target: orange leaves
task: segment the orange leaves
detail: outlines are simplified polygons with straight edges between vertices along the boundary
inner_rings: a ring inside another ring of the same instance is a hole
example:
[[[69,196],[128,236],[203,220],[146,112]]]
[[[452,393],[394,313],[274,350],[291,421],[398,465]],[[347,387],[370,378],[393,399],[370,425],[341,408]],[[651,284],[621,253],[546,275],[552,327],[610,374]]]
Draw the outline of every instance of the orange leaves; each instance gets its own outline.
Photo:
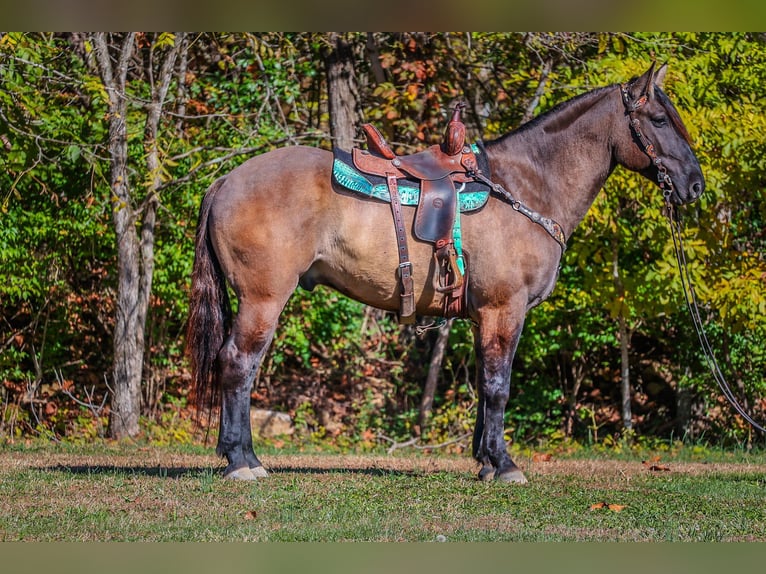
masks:
[[[376,434],[373,430],[369,429],[365,429],[362,434],[362,439],[366,441],[372,441],[376,438]]]
[[[621,512],[628,506],[626,505],[613,503],[605,501],[600,501],[589,506],[589,511],[602,511]],[[670,472],[670,467],[660,463],[660,457],[658,456],[648,460],[642,461],[642,467],[651,472]]]
[[[590,511],[601,510],[605,509],[614,512],[620,512],[625,509],[627,505],[621,505],[612,503],[602,502],[597,502],[599,503],[592,504],[589,508]]]
[[[642,465],[648,470],[654,472],[669,472],[670,468],[665,465],[659,464],[660,457],[655,457],[649,461],[642,461]]]

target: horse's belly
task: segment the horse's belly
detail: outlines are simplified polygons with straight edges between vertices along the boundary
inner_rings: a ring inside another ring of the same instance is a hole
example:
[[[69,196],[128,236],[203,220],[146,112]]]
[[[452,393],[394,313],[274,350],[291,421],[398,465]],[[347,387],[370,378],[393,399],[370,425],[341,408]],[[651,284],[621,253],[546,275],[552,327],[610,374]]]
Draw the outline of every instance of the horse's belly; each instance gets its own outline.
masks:
[[[301,286],[309,289],[318,284],[329,286],[353,299],[384,310],[399,311],[400,300],[399,265],[398,247],[389,206],[383,204],[354,205],[350,210],[353,215],[340,221],[330,233],[316,260],[300,280]],[[414,283],[415,300],[419,314],[437,314],[441,308],[441,296],[433,290],[434,261],[433,256],[433,246],[408,236],[408,249]],[[405,213],[405,219],[412,219],[412,213]]]

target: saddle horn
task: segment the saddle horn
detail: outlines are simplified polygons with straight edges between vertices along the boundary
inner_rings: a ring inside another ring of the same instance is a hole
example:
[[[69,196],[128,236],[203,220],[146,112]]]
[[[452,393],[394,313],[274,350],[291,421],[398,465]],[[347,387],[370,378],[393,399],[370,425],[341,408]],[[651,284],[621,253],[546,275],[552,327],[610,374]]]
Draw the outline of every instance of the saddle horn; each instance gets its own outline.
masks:
[[[458,102],[454,107],[452,117],[448,124],[444,135],[443,148],[443,152],[449,156],[453,156],[462,152],[465,142],[465,137],[466,133],[465,126],[461,120],[461,115],[462,111],[466,106],[465,102]]]

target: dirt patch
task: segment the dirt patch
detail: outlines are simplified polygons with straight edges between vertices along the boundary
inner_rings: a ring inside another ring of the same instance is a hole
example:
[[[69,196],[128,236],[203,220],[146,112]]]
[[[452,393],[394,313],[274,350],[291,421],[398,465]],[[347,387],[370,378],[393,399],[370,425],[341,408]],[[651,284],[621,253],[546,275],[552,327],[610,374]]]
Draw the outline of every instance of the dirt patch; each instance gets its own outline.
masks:
[[[696,476],[710,474],[757,472],[766,473],[766,464],[730,463],[680,462],[653,462],[606,460],[553,460],[542,462],[532,462],[526,465],[520,464],[528,474],[620,476],[624,478],[644,474],[679,474]]]
[[[224,461],[212,453],[208,455],[183,454],[153,449],[144,449],[128,453],[108,454],[80,454],[33,452],[12,452],[0,453],[0,473],[21,469],[110,468],[117,470],[139,470],[174,475],[205,470],[220,471],[225,467]],[[260,457],[266,468],[274,472],[326,473],[331,472],[397,472],[419,474],[441,473],[442,472],[476,474],[480,466],[468,456],[417,456],[300,454],[279,454]],[[766,464],[742,463],[666,462],[658,464],[615,460],[553,460],[539,461],[518,459],[518,464],[529,477],[551,475],[569,475],[624,479],[646,474],[697,475],[732,473],[766,473]]]

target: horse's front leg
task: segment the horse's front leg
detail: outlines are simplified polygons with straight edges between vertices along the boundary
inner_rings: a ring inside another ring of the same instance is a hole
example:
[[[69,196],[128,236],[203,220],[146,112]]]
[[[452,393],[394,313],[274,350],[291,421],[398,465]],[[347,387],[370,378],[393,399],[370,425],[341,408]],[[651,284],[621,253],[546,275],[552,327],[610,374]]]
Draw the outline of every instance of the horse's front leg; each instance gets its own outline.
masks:
[[[478,477],[483,480],[495,479],[506,482],[527,483],[527,479],[508,454],[504,437],[504,415],[510,392],[510,380],[512,363],[524,323],[524,315],[514,317],[514,313],[494,310],[482,313],[478,326],[474,331],[477,365],[478,412],[473,441],[473,456],[483,465]]]

